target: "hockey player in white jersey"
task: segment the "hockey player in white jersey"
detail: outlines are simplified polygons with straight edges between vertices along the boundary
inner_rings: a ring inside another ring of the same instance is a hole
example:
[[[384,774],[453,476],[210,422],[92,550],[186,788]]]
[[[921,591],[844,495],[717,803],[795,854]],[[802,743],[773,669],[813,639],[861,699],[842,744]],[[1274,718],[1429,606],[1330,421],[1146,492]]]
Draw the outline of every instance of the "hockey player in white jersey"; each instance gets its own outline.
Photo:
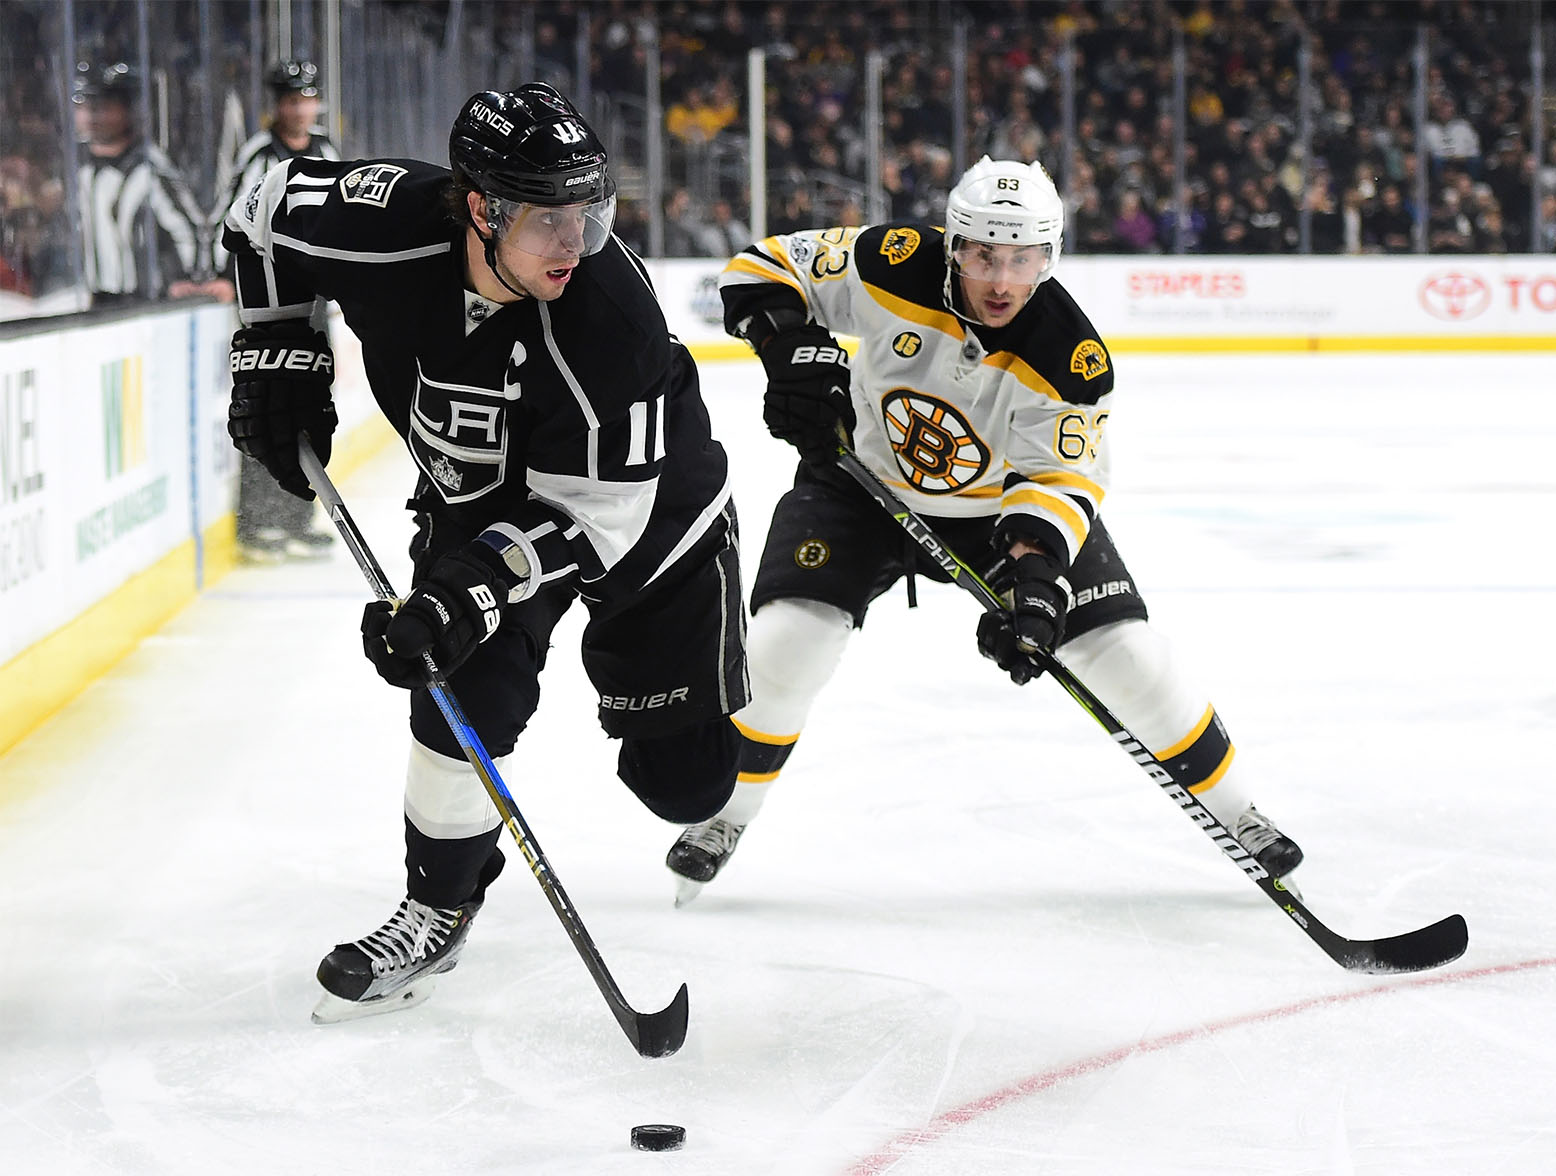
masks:
[[[720,279],[727,331],[752,345],[768,373],[763,416],[772,434],[795,445],[802,457],[793,485],[775,508],[751,599],[749,645],[753,701],[734,716],[744,741],[735,795],[715,818],[686,828],[666,857],[684,903],[722,870],[796,745],[807,715],[873,600],[904,577],[946,578],[833,461],[841,427],[860,458],[963,557],[982,564],[1013,605],[1007,615],[983,614],[975,627],[978,648],[1020,684],[1038,675],[1030,650],[1060,650],[1065,663],[1165,763],[1273,876],[1285,877],[1302,861],[1301,849],[1254,808],[1227,732],[1209,699],[1181,675],[1098,515],[1108,479],[1107,424],[1114,378],[1111,354],[1079,306],[1054,276],[1062,248],[1064,205],[1042,166],[984,158],[964,175],[948,197],[945,229],[911,223],[806,231],[766,238],[733,257]],[[852,368],[834,333],[859,337]]]

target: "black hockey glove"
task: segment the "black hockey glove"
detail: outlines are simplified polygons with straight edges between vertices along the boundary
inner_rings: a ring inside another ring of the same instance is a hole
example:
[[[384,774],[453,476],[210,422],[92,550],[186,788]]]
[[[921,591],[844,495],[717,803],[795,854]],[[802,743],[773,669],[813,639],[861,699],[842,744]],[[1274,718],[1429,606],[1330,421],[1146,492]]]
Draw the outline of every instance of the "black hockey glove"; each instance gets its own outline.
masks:
[[[990,586],[1003,593],[1009,604],[1008,611],[984,613],[976,627],[979,652],[996,663],[1018,685],[1040,676],[1042,669],[1031,655],[1036,649],[1050,652],[1062,641],[1069,594],[1063,567],[1055,557],[1046,553],[1027,553],[1004,563],[1003,574],[996,572]]]
[[[479,539],[437,560],[425,580],[416,585],[397,611],[386,601],[373,601],[365,607],[361,627],[364,651],[379,673],[391,685],[411,689],[426,685],[421,654],[429,651],[441,672],[451,675],[479,645],[496,631],[516,580],[501,556],[491,546]]]
[[[311,501],[315,496],[297,458],[298,437],[306,431],[322,464],[327,464],[331,450],[331,439],[338,422],[330,391],[334,373],[334,358],[325,336],[301,319],[242,328],[233,335],[230,364],[233,385],[227,430],[236,448],[259,462],[286,492]]]
[[[846,353],[826,329],[812,322],[778,332],[766,341],[759,354],[769,379],[764,399],[764,421],[772,435],[793,445],[806,461],[817,463],[832,461],[844,436],[838,429],[840,423],[850,439],[855,422]]]

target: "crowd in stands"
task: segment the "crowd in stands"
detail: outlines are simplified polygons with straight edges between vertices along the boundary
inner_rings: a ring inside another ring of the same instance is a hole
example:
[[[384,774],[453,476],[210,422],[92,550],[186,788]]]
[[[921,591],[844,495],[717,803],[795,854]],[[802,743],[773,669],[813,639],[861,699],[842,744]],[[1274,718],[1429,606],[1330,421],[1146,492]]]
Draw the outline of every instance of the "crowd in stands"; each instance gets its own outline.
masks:
[[[1316,253],[1410,253],[1420,221],[1430,253],[1549,252],[1556,248],[1556,135],[1548,132],[1544,160],[1533,155],[1529,65],[1532,7],[1500,1],[1150,0],[1042,5],[993,1],[940,6],[897,4],[676,4],[662,41],[662,70],[674,135],[689,127],[700,137],[744,133],[734,98],[749,45],[768,49],[769,230],[860,221],[860,200],[845,195],[818,210],[808,175],[865,176],[863,46],[885,52],[883,181],[889,217],[937,221],[953,182],[953,74],[947,50],[952,21],[965,21],[969,57],[965,92],[968,162],[981,154],[1041,160],[1063,185],[1070,211],[1066,248],[1088,253]],[[1427,117],[1417,136],[1414,52],[1420,28],[1428,30]],[[1066,158],[1062,82],[1065,47],[1073,46],[1074,97],[1072,150]],[[1184,51],[1185,126],[1175,119],[1174,47],[1179,30]],[[1300,83],[1306,45],[1310,157],[1305,158]],[[671,195],[677,223],[698,218],[679,191]],[[1420,209],[1417,170],[1424,160],[1428,206]],[[1531,237],[1536,199],[1543,208],[1543,237]]]
[[[1536,155],[1529,50],[1539,8],[1526,0],[972,0],[748,3],[735,0],[563,0],[548,5],[466,3],[461,9],[467,31],[475,12],[493,29],[492,61],[509,62],[522,32],[535,75],[573,89],[578,28],[587,27],[590,90],[604,110],[641,107],[654,27],[667,149],[661,210],[665,256],[727,256],[748,237],[746,70],[748,51],[760,46],[767,61],[767,231],[865,222],[870,141],[864,125],[866,47],[883,53],[882,215],[938,222],[956,174],[955,146],[969,164],[981,154],[1039,160],[1059,179],[1070,209],[1066,248],[1076,253],[1410,253],[1423,241],[1432,254],[1556,251],[1556,126]],[[0,288],[35,289],[68,266],[60,120],[52,90],[28,92],[15,81],[38,73],[24,60],[13,18],[0,109]],[[651,243],[640,157],[620,157],[620,234],[647,254]],[[436,49],[454,21],[447,0],[417,0],[393,7]],[[192,143],[171,153],[198,184],[211,170]],[[951,55],[957,29],[966,34],[966,85],[959,96]],[[1413,58],[1421,29],[1427,31],[1427,74],[1419,87]],[[1175,116],[1179,60],[1186,118]],[[958,98],[967,118],[961,143],[955,131]],[[1426,119],[1416,117],[1417,94],[1426,95]]]

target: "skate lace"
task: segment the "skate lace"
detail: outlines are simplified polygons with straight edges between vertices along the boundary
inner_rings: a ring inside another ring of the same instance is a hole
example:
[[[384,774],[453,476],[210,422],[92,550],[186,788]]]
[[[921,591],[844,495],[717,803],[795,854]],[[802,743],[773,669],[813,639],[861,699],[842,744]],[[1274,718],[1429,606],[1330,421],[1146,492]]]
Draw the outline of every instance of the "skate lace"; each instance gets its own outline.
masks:
[[[357,945],[371,960],[375,974],[380,975],[412,965],[442,949],[457,925],[459,911],[433,908],[407,898],[383,927],[358,941]]]
[[[686,831],[682,838],[684,844],[697,847],[715,856],[722,855],[733,849],[745,827],[716,818]]]
[[[1255,809],[1251,807],[1238,819],[1233,831],[1236,838],[1250,854],[1256,854],[1278,841],[1282,840],[1284,836],[1272,823]]]

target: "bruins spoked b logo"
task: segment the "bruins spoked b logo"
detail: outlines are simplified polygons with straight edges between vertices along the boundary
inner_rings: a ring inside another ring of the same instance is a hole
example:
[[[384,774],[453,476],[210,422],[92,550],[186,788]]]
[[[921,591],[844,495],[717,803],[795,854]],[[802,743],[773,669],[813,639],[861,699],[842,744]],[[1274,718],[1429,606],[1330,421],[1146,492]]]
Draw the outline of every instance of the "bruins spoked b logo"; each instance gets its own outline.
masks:
[[[812,538],[802,542],[795,548],[794,561],[799,567],[809,570],[819,569],[827,563],[830,557],[830,546],[822,540]]]
[[[881,405],[886,432],[899,466],[910,485],[923,494],[952,494],[979,479],[989,466],[989,449],[954,406],[918,391],[899,388],[886,396]]]

